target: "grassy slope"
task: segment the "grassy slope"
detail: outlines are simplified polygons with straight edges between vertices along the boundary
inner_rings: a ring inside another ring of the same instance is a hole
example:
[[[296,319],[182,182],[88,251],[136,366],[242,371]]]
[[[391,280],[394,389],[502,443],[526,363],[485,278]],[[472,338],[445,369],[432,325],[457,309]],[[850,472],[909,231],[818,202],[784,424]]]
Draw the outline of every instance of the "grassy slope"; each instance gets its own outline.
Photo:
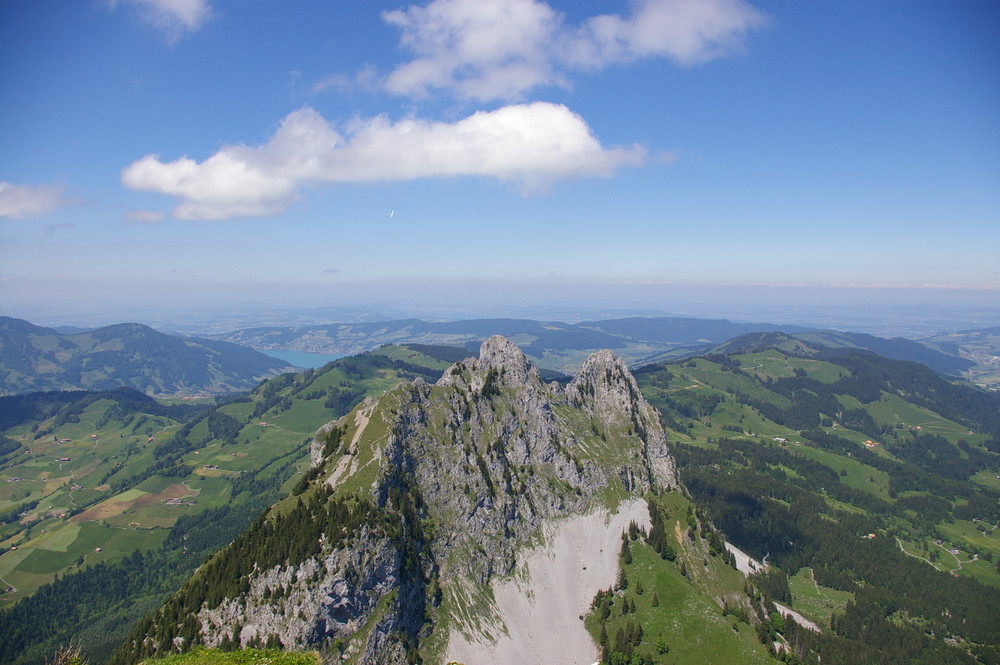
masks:
[[[757,638],[756,631],[746,622],[724,612],[725,607],[750,606],[745,592],[743,576],[716,556],[712,556],[701,538],[691,539],[686,533],[685,518],[690,502],[678,491],[655,498],[668,514],[668,538],[678,555],[675,561],[665,561],[647,544],[640,540],[630,543],[632,562],[621,561],[621,569],[628,582],[627,589],[615,589],[611,614],[603,625],[612,644],[618,630],[626,630],[630,622],[642,625],[643,637],[634,653],[677,665],[711,663],[725,664],[774,662]],[[596,608],[584,620],[595,641],[600,641],[601,625],[599,612]],[[623,598],[630,606],[635,604],[635,613],[621,611]],[[657,648],[657,640],[662,637],[668,649],[666,653]]]
[[[833,363],[791,356],[773,349],[752,354],[738,355],[732,358],[749,377],[734,373],[720,363],[701,358],[666,366],[656,372],[638,373],[637,378],[646,397],[681,426],[669,432],[672,439],[691,445],[713,447],[712,440],[742,436],[738,431],[755,438],[763,445],[777,445],[825,465],[835,471],[843,484],[891,503],[888,474],[850,456],[819,448],[803,440],[797,431],[768,420],[755,410],[736,400],[735,392],[783,407],[788,403],[784,396],[769,391],[765,383],[769,379],[793,377],[796,371],[828,385],[851,372]],[[925,548],[941,550],[933,563],[939,569],[966,575],[1000,588],[996,562],[1000,557],[1000,533],[987,524],[951,519],[939,522],[930,530],[910,524],[898,525],[914,539],[905,546],[908,552],[921,553]],[[893,433],[889,445],[873,449],[876,454],[889,459],[896,459],[891,451],[912,441],[914,435],[937,434],[953,445],[961,440],[981,450],[990,437],[987,433],[971,431],[968,426],[945,418],[924,406],[912,404],[896,394],[883,392],[881,399],[865,404],[850,395],[837,396],[843,408],[864,410],[878,426],[890,428]],[[676,412],[676,403],[697,404],[699,396],[714,395],[725,399],[708,412],[685,416]],[[821,623],[828,621],[830,609],[817,599],[803,597],[803,613]],[[829,432],[855,442],[861,450],[864,441],[872,439],[872,435],[839,426],[835,421]],[[981,471],[973,479],[985,487],[1000,487],[993,471]],[[951,547],[960,549],[959,561],[966,562],[959,569],[955,557],[944,550]],[[806,592],[808,585],[802,584],[800,570],[794,589],[800,595]],[[842,508],[861,510],[825,496],[830,505]],[[787,442],[775,443],[774,437],[786,438]],[[937,538],[944,539],[943,548],[935,544]]]

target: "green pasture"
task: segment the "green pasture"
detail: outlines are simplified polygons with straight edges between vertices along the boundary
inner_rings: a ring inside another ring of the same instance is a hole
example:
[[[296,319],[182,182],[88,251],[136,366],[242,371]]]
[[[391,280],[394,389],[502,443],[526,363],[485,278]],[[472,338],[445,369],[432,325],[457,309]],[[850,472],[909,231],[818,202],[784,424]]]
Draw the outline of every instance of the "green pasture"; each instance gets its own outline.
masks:
[[[795,575],[788,578],[789,589],[793,599],[792,607],[798,612],[825,628],[829,628],[831,616],[835,613],[842,613],[845,609],[848,602],[854,598],[854,593],[834,589],[817,584],[813,578],[809,568],[802,568]]]
[[[224,405],[218,408],[219,412],[233,417],[242,422],[247,421],[250,415],[254,410],[255,404],[251,402],[236,402]]]
[[[685,373],[696,382],[719,390],[725,393],[741,393],[747,395],[751,398],[771,403],[783,408],[790,406],[790,400],[769,390],[754,379],[731,371],[719,364],[699,358],[682,365]],[[754,372],[744,366],[743,371],[752,375]]]
[[[136,550],[147,551],[162,544],[167,534],[166,529],[136,530],[125,528],[111,528],[94,523],[70,523],[55,526],[54,530],[28,542],[15,551],[9,551],[0,557],[0,576],[17,588],[17,593],[4,596],[0,604],[2,606],[32,593],[39,587],[52,581],[55,575],[72,568],[82,559],[85,566],[96,562],[119,558]]]
[[[57,523],[53,526],[49,527],[49,531],[37,536],[30,542],[30,546],[36,549],[42,549],[51,551],[64,552],[68,551],[69,547],[78,537],[80,530],[80,524],[71,522],[64,522],[61,524]]]
[[[956,544],[960,549],[967,550],[970,545],[982,554],[991,553],[997,561],[1000,561],[1000,528],[994,529],[993,525],[965,520],[955,520],[951,522],[943,522],[937,525],[937,529],[946,540]],[[986,533],[977,528],[980,524],[987,529]]]
[[[335,419],[335,414],[332,410],[325,407],[322,400],[304,400],[294,403],[289,410],[279,414],[267,416],[268,428],[262,428],[256,423],[252,423],[243,429],[241,436],[254,436],[259,437],[263,435],[262,429],[273,429],[278,428],[295,434],[294,439],[299,440],[305,435],[311,435],[323,425]]]
[[[785,355],[775,350],[769,350],[756,353],[732,356],[741,363],[741,369],[751,374],[756,374],[764,378],[769,377],[773,379],[788,378],[795,376],[795,370],[803,370],[808,377],[823,383],[833,383],[849,373],[846,369],[830,363],[811,359],[794,357]]]
[[[853,458],[846,457],[832,452],[807,445],[793,447],[794,452],[826,465],[838,473],[841,482],[850,487],[864,491],[884,500],[891,501],[889,494],[889,473],[864,464]],[[845,471],[847,475],[840,475],[840,471]]]
[[[987,469],[979,472],[972,476],[971,480],[985,487],[995,490],[1000,490],[1000,475],[996,471]]]
[[[731,617],[724,616],[720,607],[709,595],[701,591],[680,573],[679,563],[664,562],[650,547],[639,541],[632,544],[633,562],[622,567],[629,580],[629,588],[623,592],[636,605],[637,613],[618,616],[619,599],[605,628],[610,638],[630,620],[637,621],[642,617],[643,641],[638,649],[654,655],[658,662],[668,662],[676,665],[714,663],[774,663],[757,640],[755,630]],[[653,643],[662,633],[670,651],[662,656],[658,655]],[[597,616],[589,615],[586,622],[593,635],[597,630]],[[642,595],[635,593],[636,585],[641,582],[643,589]],[[654,594],[660,603],[653,608]],[[741,594],[742,581],[735,586]]]
[[[401,360],[412,364],[416,364],[440,370],[444,370],[451,366],[450,362],[433,358],[422,353],[405,346],[391,345],[382,348],[374,352],[394,360]],[[474,356],[471,352],[467,355]]]

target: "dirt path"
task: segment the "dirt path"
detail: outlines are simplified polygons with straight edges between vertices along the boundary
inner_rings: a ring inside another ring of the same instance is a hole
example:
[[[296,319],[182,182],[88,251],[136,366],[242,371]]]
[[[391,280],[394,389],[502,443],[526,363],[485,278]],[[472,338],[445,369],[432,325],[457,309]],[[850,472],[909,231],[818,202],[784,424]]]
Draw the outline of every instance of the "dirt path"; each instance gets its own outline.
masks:
[[[1000,542],[991,537],[989,534],[996,530],[999,527],[996,525],[991,525],[987,522],[983,521],[982,523],[987,525],[991,527],[990,531],[982,533],[983,537],[990,541],[1000,545]]]
[[[970,560],[962,561],[959,556],[941,544],[937,544],[943,551],[954,558],[957,565],[958,566],[947,571],[953,575],[962,570],[964,565],[978,560],[978,554],[974,554]],[[918,559],[927,563],[936,569],[941,570],[936,564],[927,558],[909,552],[905,549],[901,540],[896,536],[897,543],[904,554]],[[942,561],[942,566],[946,565]]]
[[[790,618],[804,628],[817,632],[821,632],[821,628],[815,623],[792,609],[778,603],[774,603],[775,607],[781,615],[787,619]]]
[[[726,541],[725,546],[728,551],[733,554],[736,560],[737,568],[745,577],[760,571],[766,569],[767,565],[754,559],[744,552],[730,543]]]
[[[7,581],[0,575],[0,582],[3,586],[3,590],[0,594],[0,598],[10,593],[11,594],[16,593],[17,591],[16,587],[15,587]]]
[[[819,596],[825,600],[831,600],[829,595],[823,592],[815,577],[814,570],[811,566],[809,572],[810,579],[813,583],[817,594]]]
[[[72,494],[79,489],[84,489],[75,483],[74,473],[71,469],[70,474],[70,489],[68,492],[68,497],[70,501],[74,507],[81,508],[76,502]]]
[[[958,571],[962,570],[964,564],[972,563],[978,559],[978,555],[973,555],[972,558],[964,562],[959,559],[958,555],[950,550],[939,544],[938,546],[953,557],[957,563],[957,567],[952,569],[947,572],[954,575]]]
[[[903,553],[909,556],[925,562],[935,568],[938,568],[933,562],[928,559],[915,554],[910,553],[905,549],[901,540],[899,537],[895,537],[896,541],[900,548]]]

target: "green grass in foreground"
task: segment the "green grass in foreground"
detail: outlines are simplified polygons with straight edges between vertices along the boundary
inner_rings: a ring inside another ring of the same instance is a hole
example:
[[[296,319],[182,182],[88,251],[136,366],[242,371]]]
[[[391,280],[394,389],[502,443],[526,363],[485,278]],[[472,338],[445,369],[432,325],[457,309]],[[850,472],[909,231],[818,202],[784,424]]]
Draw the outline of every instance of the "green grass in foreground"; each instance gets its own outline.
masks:
[[[148,665],[319,665],[320,661],[317,652],[291,652],[274,649],[259,650],[255,649],[246,649],[228,652],[213,649],[199,648],[190,652],[142,661]]]

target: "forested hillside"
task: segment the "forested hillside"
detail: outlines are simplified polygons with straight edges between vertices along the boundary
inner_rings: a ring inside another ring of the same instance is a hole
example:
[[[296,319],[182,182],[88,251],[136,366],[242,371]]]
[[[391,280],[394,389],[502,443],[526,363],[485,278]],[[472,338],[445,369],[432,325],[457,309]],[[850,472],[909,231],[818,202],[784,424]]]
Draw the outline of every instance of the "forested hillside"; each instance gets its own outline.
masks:
[[[1000,395],[952,382],[918,364],[891,360],[862,351],[804,349],[805,353],[762,347],[760,340],[731,343],[734,354],[699,357],[675,364],[647,366],[636,374],[646,396],[662,410],[683,481],[697,504],[732,543],[770,566],[758,585],[771,600],[789,605],[825,628],[819,635],[786,621],[784,637],[802,660],[843,663],[995,663],[1000,655],[1000,571],[1000,454]]]

